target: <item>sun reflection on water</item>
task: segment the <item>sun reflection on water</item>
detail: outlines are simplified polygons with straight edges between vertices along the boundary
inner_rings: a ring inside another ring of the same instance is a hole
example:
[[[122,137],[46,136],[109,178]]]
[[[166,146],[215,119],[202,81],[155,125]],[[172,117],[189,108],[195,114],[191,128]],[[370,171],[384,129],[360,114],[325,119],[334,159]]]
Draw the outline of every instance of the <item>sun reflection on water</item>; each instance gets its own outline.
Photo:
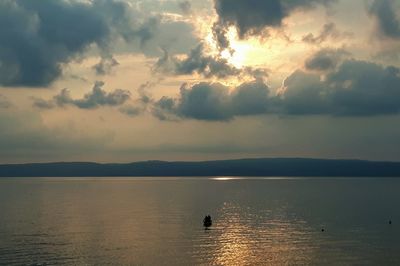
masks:
[[[307,223],[300,221],[285,221],[285,215],[277,216],[270,214],[270,219],[267,220],[261,216],[257,217],[248,210],[232,203],[225,203],[220,211],[220,221],[214,229],[215,245],[213,252],[213,265],[279,265],[297,262],[301,264],[310,262],[313,251],[309,246],[305,248],[304,242],[310,242],[310,235],[302,233]]]
[[[171,179],[167,182],[156,179],[141,179],[106,181],[100,178],[75,180],[60,178],[57,182],[44,179],[0,180],[0,195],[4,200],[0,202],[0,225],[0,265],[11,265],[165,265],[371,265],[400,265],[398,238],[400,232],[396,224],[390,225],[378,219],[384,215],[388,206],[394,213],[398,209],[400,180],[364,180],[264,179],[245,179],[229,182],[218,182],[207,178],[189,179]],[[213,224],[210,230],[204,230],[202,220],[206,213],[212,216]],[[354,188],[360,189],[360,201],[354,198]],[[388,198],[380,199],[388,191],[392,193]],[[336,197],[339,193],[344,200],[338,201]],[[230,180],[230,177],[215,177],[224,180]],[[321,233],[321,225],[327,230]],[[376,202],[376,198],[382,200],[380,204]],[[372,188],[378,189],[371,194]],[[393,221],[400,220],[394,216]]]
[[[232,177],[214,177],[210,179],[212,179],[213,180],[220,181],[224,181],[237,180],[242,178]]]

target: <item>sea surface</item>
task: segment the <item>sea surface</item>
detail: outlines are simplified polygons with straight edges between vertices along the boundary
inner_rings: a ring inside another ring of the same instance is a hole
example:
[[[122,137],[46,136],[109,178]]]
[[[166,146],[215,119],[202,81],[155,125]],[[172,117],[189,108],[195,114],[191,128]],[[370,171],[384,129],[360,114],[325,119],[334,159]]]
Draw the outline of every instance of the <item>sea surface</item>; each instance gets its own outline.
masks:
[[[1,178],[0,183],[0,265],[261,265],[400,265],[400,178],[188,178]],[[208,214],[212,215],[213,225],[210,230],[205,230],[202,225],[203,217]]]

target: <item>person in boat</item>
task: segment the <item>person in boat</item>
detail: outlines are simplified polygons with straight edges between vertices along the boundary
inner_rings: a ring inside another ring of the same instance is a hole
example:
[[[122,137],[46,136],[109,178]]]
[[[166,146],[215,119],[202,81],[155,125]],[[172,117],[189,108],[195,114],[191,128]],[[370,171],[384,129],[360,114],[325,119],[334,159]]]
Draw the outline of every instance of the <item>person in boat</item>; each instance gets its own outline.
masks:
[[[211,227],[212,223],[212,220],[210,215],[206,215],[204,219],[203,220],[203,224],[205,228],[207,228]]]

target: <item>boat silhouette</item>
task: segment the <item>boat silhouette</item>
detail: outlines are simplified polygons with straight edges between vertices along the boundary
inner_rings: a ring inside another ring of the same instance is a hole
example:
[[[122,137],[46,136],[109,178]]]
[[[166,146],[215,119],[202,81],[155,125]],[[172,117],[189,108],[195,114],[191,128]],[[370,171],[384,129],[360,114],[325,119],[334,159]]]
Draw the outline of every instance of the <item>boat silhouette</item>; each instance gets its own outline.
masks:
[[[207,229],[212,226],[212,220],[210,215],[206,215],[204,219],[203,220],[203,226]]]

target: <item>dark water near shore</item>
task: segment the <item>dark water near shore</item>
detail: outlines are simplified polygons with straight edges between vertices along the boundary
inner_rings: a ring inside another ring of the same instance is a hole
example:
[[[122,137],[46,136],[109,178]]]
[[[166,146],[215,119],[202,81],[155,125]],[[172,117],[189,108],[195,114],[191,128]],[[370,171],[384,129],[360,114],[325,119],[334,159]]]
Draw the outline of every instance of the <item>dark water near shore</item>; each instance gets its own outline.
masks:
[[[239,179],[229,180],[197,178],[32,178],[2,178],[0,182],[0,265],[52,265],[56,264],[79,265],[190,265],[194,264],[213,265],[305,265],[400,265],[400,179],[373,178],[359,179]],[[212,229],[205,231],[202,227],[202,220],[205,214],[211,214],[214,222]],[[390,226],[388,220],[394,221]]]

